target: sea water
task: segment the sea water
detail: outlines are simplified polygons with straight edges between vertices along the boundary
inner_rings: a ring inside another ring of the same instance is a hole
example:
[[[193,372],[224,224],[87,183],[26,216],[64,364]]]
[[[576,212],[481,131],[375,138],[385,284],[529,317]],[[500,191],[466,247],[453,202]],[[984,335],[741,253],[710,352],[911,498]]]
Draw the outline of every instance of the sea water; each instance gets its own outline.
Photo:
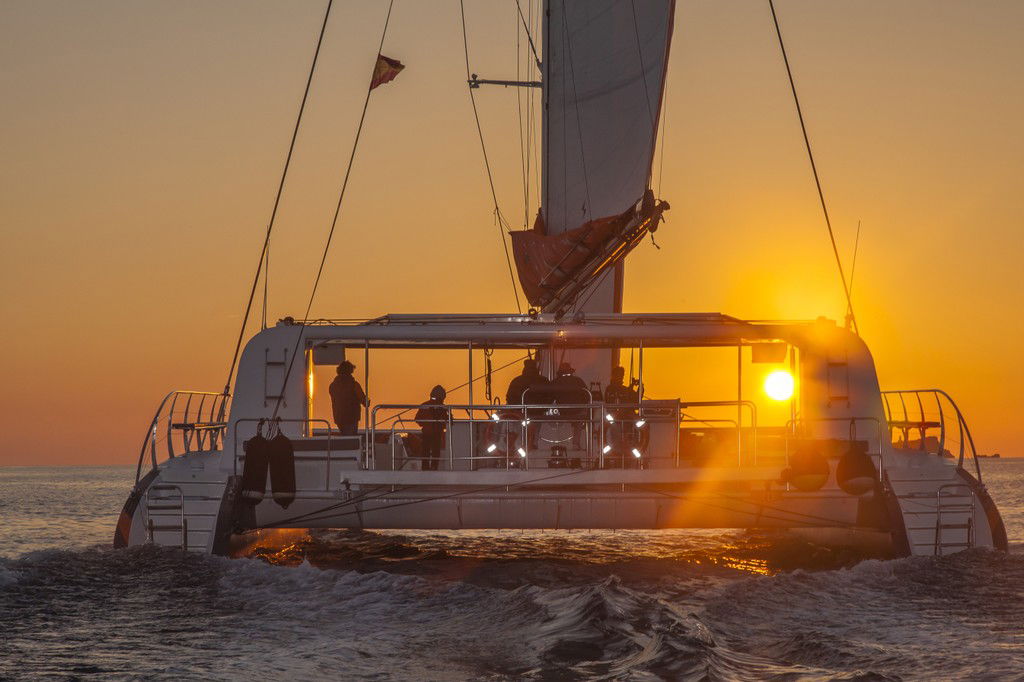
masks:
[[[152,546],[111,550],[114,524],[135,475],[127,468],[0,468],[0,679],[113,679],[567,679],[1024,679],[1024,460],[984,460],[983,477],[1002,512],[1012,545],[1009,554],[977,549],[948,557],[870,560],[831,551],[781,535],[729,531],[511,532],[318,532],[257,549],[244,558],[205,557]]]

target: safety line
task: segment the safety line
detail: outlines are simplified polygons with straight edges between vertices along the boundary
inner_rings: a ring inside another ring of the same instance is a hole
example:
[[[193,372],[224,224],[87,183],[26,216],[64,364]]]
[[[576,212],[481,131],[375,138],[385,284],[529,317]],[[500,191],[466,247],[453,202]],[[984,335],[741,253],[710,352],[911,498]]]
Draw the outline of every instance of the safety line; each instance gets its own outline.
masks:
[[[814,159],[810,142],[790,65],[781,32],[773,0],[768,0],[774,24],[797,112],[803,137],[808,155],[828,232],[847,303],[847,314],[850,326],[854,333],[859,333],[853,309],[851,293],[844,272],[821,183]]]
[[[511,259],[505,232],[510,231],[500,210],[493,178],[474,94],[473,88],[469,87],[470,98],[484,160],[486,171],[494,205],[494,209],[510,278],[518,312],[522,312]],[[468,41],[464,5],[464,0],[460,0],[460,8],[462,32],[464,40],[464,50],[467,84],[471,78],[468,49]]]
[[[309,298],[303,319],[308,319],[322,275],[326,261],[336,228],[361,135],[370,98],[373,88],[373,79],[371,74],[361,115],[336,206],[331,225],[323,251],[322,256]],[[277,417],[294,363],[303,339],[306,328],[306,324],[298,324],[299,333],[285,372],[281,390],[276,398],[275,406],[271,419]],[[379,59],[386,36],[394,1],[390,0],[375,62]]]
[[[291,160],[304,111],[333,2],[333,0],[328,0],[327,5],[306,84],[291,138],[285,162],[267,229],[257,269],[254,277],[225,386],[224,395],[230,395],[230,383],[235,370],[261,272],[267,259],[270,239]]]

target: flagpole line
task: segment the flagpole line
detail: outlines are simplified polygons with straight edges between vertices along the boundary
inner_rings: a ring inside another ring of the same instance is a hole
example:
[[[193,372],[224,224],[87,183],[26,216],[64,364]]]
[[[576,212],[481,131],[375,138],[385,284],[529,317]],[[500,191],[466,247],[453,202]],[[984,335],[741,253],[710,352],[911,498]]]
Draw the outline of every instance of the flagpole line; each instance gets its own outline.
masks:
[[[349,181],[366,116],[371,94],[374,88],[374,83],[377,65],[381,58],[381,52],[386,36],[394,1],[390,0],[377,54],[374,63],[374,69],[367,90],[359,122],[344,176],[335,210],[318,269],[304,314],[303,321],[308,319],[322,275],[335,232]],[[277,416],[293,366],[304,336],[305,322],[299,325],[299,333],[285,372],[282,388],[278,393],[272,418]]]
[[[275,221],[304,111],[332,7],[334,0],[328,0],[308,77],[306,83],[279,183],[258,264],[253,280],[248,300],[225,384],[224,395],[230,395],[230,385],[238,360],[242,342],[261,274],[268,259],[268,252],[271,235]]]

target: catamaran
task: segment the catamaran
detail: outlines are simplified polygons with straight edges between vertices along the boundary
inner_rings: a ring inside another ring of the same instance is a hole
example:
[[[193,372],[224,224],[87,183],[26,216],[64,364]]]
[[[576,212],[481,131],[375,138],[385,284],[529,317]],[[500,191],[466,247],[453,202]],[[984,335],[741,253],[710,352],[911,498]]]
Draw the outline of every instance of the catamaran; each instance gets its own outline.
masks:
[[[870,350],[851,322],[745,320],[718,313],[623,313],[624,264],[628,254],[657,229],[670,205],[653,191],[651,182],[676,4],[671,0],[549,0],[522,21],[538,73],[537,81],[479,79],[466,71],[470,91],[493,84],[524,89],[541,101],[539,212],[533,226],[510,234],[518,284],[532,306],[528,312],[493,314],[388,314],[366,320],[285,318],[248,339],[223,391],[172,391],[160,404],[145,433],[133,488],[116,525],[114,546],[153,544],[222,555],[272,529],[644,529],[699,528],[785,529],[826,545],[868,547],[892,555],[943,555],[978,546],[1006,550],[1007,537],[999,512],[985,487],[967,421],[952,399],[940,389],[881,390]],[[395,354],[414,353],[429,368],[432,356],[463,354],[465,375],[438,377],[448,386],[462,385],[461,400],[436,405],[430,421],[443,425],[444,441],[437,460],[425,457],[420,403],[388,398],[388,384],[374,386],[371,368]],[[354,361],[367,396],[358,431],[344,434],[315,408],[314,377],[346,360]],[[499,356],[514,366],[528,357],[549,380],[561,372],[578,376],[586,390],[558,390],[554,381],[507,397],[493,387]],[[674,354],[722,371],[714,394],[699,396],[683,376],[665,375]],[[402,64],[379,54],[371,90],[396,75]],[[750,391],[751,378],[765,376],[764,393]],[[615,367],[629,376],[615,394]]]

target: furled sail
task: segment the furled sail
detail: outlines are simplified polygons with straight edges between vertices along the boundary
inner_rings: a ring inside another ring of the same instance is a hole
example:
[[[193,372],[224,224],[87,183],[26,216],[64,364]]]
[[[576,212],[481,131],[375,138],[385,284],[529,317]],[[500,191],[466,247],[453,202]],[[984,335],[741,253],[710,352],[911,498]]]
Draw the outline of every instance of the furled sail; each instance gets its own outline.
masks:
[[[656,227],[663,205],[658,205],[656,214],[635,207],[650,209],[649,186],[675,10],[675,0],[546,0],[543,24],[542,83],[543,88],[542,181],[540,217],[532,235],[512,239],[521,283],[533,302],[550,293],[550,282],[566,281],[580,274],[566,267],[576,261],[584,271],[594,272],[595,265],[605,265],[572,300],[571,311],[620,312],[622,305],[623,251],[615,262],[596,257],[589,261],[576,252],[608,242],[609,237],[635,246],[636,226],[646,220],[647,228]],[[584,358],[585,351],[572,351],[572,360],[587,380],[605,382],[612,358]],[[621,218],[634,211],[636,223]]]

